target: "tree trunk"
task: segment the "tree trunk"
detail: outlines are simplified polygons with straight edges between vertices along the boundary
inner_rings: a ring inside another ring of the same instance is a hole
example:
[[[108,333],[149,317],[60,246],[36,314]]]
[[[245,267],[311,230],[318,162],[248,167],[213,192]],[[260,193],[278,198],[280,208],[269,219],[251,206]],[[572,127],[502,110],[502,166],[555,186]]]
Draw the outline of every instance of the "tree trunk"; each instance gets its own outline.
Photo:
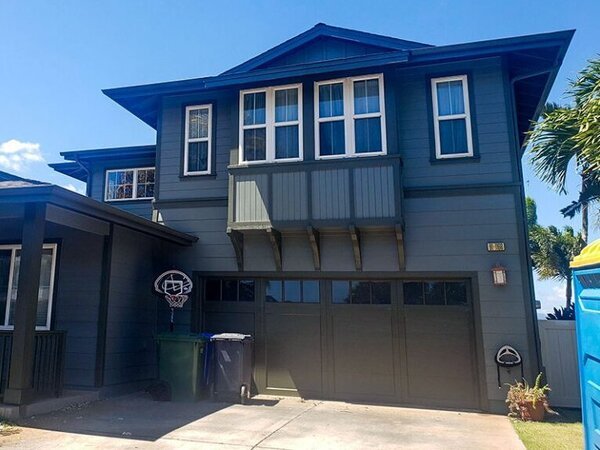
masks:
[[[566,289],[566,308],[568,309],[571,307],[572,303],[572,276],[573,275],[569,274],[566,279],[566,284],[567,282]]]
[[[588,222],[589,210],[587,202],[582,202],[581,213],[581,218],[582,222],[581,231],[583,241],[587,244],[588,238]],[[581,192],[585,192],[588,188],[588,183],[585,175],[582,175],[582,185]]]

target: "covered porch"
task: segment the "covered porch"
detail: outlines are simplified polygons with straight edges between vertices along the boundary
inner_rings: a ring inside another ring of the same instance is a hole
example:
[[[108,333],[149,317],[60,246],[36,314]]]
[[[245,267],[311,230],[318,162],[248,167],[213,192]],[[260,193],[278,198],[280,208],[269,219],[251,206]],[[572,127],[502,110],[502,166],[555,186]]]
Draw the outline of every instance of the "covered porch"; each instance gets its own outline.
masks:
[[[60,396],[66,391],[96,392],[100,397],[139,389],[156,378],[156,358],[155,345],[157,300],[150,291],[154,275],[169,267],[169,254],[179,246],[191,245],[196,238],[176,231],[56,186],[25,180],[4,180],[0,179],[0,326],[0,398],[4,405],[14,405],[20,408],[41,400]]]

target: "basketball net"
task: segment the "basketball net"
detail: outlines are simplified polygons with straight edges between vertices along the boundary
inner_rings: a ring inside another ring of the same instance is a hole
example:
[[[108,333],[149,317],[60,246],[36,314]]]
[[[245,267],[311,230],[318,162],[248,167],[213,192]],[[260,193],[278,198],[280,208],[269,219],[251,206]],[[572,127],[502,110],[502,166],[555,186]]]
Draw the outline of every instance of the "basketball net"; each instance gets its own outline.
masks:
[[[170,318],[170,331],[172,332],[174,329],[174,308],[182,308],[184,304],[188,299],[188,295],[182,294],[165,294],[165,298],[169,305],[171,311]]]

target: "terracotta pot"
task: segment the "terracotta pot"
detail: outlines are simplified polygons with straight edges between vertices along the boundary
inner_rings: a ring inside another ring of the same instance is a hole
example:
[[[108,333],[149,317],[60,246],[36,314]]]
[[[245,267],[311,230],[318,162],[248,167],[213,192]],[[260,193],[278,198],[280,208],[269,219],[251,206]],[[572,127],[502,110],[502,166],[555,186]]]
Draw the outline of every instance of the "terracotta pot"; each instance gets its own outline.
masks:
[[[523,403],[521,407],[521,415],[523,420],[539,421],[543,421],[545,416],[545,408],[542,400],[535,403],[535,408],[533,402],[529,401]]]

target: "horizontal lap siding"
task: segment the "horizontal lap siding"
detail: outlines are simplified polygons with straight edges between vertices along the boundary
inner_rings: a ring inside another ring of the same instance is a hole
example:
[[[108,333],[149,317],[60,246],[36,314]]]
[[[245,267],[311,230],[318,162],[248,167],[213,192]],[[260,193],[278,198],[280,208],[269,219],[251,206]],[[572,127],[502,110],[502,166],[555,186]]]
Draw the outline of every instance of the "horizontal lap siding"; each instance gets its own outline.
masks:
[[[160,141],[160,170],[159,177],[160,183],[159,192],[160,200],[211,198],[220,197],[227,197],[228,187],[228,176],[227,169],[230,159],[230,153],[237,145],[238,139],[236,134],[238,130],[237,119],[237,92],[230,92],[217,95],[211,94],[166,99],[163,106],[162,129],[159,135]],[[213,174],[206,176],[181,177],[183,164],[182,160],[184,141],[184,111],[186,105],[202,104],[213,103],[213,140],[212,144]]]
[[[106,170],[148,167],[155,167],[155,161],[151,159],[128,159],[126,160],[106,161],[95,162],[91,166],[91,191],[90,196],[96,200],[103,202],[105,201],[106,183]],[[141,201],[135,200],[130,201],[121,201],[105,202],[114,207],[115,207],[150,220],[152,217],[152,207],[151,200],[145,200]]]
[[[108,387],[133,383],[145,382],[156,378],[156,349],[155,345],[158,297],[152,294],[153,275],[169,267],[162,256],[160,241],[139,233],[115,225],[114,233],[106,336],[106,350],[104,374],[104,385]],[[155,260],[159,267],[155,267]]]
[[[510,133],[507,121],[507,113],[501,63],[499,58],[491,58],[482,61],[405,70],[401,71],[398,98],[399,147],[403,158],[403,180],[405,186],[412,187],[460,184],[470,184],[505,183],[514,181],[510,150]],[[470,101],[472,112],[472,120],[476,144],[480,158],[478,162],[469,161],[432,164],[433,132],[430,122],[430,99],[427,93],[429,79],[433,77],[467,72],[471,92]]]
[[[520,255],[515,198],[513,194],[466,196],[405,199],[405,236],[406,268],[408,272],[435,271],[462,271],[477,272],[477,286],[483,334],[483,341],[488,393],[491,400],[503,400],[505,392],[497,388],[497,380],[493,357],[499,346],[507,344],[515,346],[524,356],[526,372],[531,369],[524,302],[523,297],[522,260]],[[508,285],[501,287],[493,286],[490,269],[497,264],[501,264],[507,268]],[[491,241],[505,242],[506,251],[501,253],[489,253],[486,244]],[[504,382],[513,381],[504,378]]]
[[[67,330],[65,362],[65,386],[72,388],[93,388],[95,381],[97,323],[99,311],[102,269],[102,260],[104,241],[103,237],[65,228],[61,228],[55,235],[63,240],[59,248],[57,287],[53,301],[54,317],[53,330]]]

